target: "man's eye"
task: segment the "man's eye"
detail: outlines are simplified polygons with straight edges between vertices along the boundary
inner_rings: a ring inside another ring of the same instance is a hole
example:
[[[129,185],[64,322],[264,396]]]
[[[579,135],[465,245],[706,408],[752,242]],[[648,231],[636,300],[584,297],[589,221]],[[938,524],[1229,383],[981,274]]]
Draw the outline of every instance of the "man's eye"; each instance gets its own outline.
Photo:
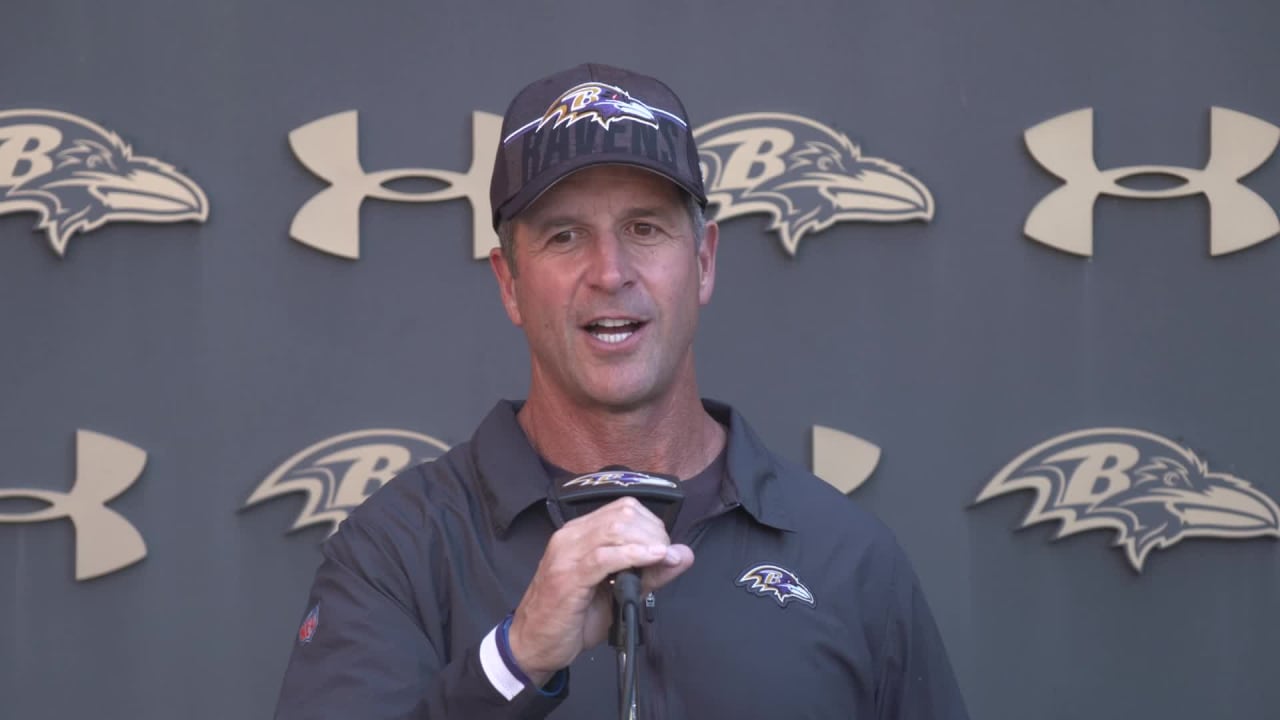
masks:
[[[657,229],[653,224],[642,222],[638,222],[632,225],[632,233],[640,237],[651,237],[657,233]]]
[[[553,235],[549,238],[548,243],[553,245],[558,244],[566,244],[571,242],[575,239],[576,235],[575,231],[571,230],[563,230]]]

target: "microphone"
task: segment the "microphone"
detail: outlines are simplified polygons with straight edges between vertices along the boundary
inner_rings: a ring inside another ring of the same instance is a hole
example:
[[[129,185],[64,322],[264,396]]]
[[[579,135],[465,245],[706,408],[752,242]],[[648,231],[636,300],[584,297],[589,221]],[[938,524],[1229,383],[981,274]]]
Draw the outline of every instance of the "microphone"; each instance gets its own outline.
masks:
[[[664,521],[668,534],[673,530],[674,522],[683,501],[683,490],[674,476],[635,471],[620,465],[610,465],[598,471],[573,478],[556,487],[555,497],[566,520],[586,515],[621,497],[630,496],[637,499],[655,515]]]
[[[629,496],[637,499],[656,516],[663,520],[669,535],[672,531],[683,500],[682,488],[674,477],[660,474],[635,471],[620,465],[610,465],[600,470],[570,479],[556,487],[555,498],[566,521],[590,513],[619,498]],[[639,605],[639,575],[635,569],[621,571],[611,578],[616,602],[614,624],[611,634],[611,644],[620,648],[618,613],[629,602]]]
[[[659,474],[634,471],[623,466],[613,465],[566,481],[554,487],[555,499],[565,521],[588,514],[621,497],[634,497],[664,522],[669,535],[672,531],[683,500],[683,491],[676,478]],[[613,623],[610,630],[610,644],[619,651],[619,670],[620,718],[635,717],[636,647],[640,643],[638,618],[641,586],[638,570],[631,568],[620,571],[610,578],[613,595]]]

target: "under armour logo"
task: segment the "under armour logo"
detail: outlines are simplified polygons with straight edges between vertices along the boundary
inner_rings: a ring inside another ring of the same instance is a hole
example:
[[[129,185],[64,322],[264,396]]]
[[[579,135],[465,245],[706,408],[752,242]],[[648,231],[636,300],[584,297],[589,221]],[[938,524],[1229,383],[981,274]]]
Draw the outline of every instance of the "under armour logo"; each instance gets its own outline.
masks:
[[[358,259],[360,255],[360,206],[368,198],[401,202],[432,202],[466,198],[473,210],[473,258],[486,258],[490,248],[499,245],[492,230],[488,186],[496,155],[498,137],[501,131],[501,117],[478,111],[472,113],[472,163],[465,173],[429,168],[406,168],[367,173],[359,160],[358,111],[347,111],[313,121],[290,132],[290,145],[299,162],[331,185],[307,201],[294,217],[289,232],[293,239],[315,249],[349,259]],[[411,179],[436,181],[446,184],[442,189],[426,192],[402,192],[385,187],[388,182]]]
[[[9,499],[25,499],[47,503],[49,507],[25,513],[0,513],[0,523],[39,522],[69,518],[75,530],[76,558],[75,580],[82,581],[117,571],[146,557],[145,542],[136,528],[126,518],[104,505],[134,485],[145,465],[147,453],[133,445],[106,435],[79,429],[76,433],[76,477],[71,489],[64,493],[27,488],[0,490],[0,504]]]
[[[867,481],[877,466],[881,456],[881,449],[874,444],[855,435],[832,428],[814,424],[811,431],[812,449],[812,460],[811,469],[814,474],[844,494],[849,494]]]
[[[1205,193],[1210,205],[1210,255],[1218,256],[1254,246],[1280,232],[1280,220],[1267,201],[1239,182],[1270,158],[1280,140],[1280,127],[1231,109],[1211,108],[1210,157],[1203,169],[1148,165],[1099,170],[1093,157],[1093,112],[1091,107],[1070,112],[1036,125],[1025,132],[1025,142],[1032,156],[1046,169],[1067,183],[1044,197],[1030,212],[1023,229],[1027,237],[1062,251],[1084,256],[1093,255],[1093,205],[1099,195],[1147,199],[1166,199]],[[1160,190],[1137,190],[1120,185],[1119,180],[1143,174],[1160,174],[1181,178],[1185,184]]]

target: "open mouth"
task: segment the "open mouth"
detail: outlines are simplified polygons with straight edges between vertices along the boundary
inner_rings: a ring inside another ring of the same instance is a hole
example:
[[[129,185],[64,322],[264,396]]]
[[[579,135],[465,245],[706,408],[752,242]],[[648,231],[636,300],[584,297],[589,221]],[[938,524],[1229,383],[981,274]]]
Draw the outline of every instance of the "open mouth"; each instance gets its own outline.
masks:
[[[621,343],[630,337],[646,323],[637,320],[613,318],[603,318],[591,322],[584,326],[584,329],[597,339],[604,343],[613,344]]]

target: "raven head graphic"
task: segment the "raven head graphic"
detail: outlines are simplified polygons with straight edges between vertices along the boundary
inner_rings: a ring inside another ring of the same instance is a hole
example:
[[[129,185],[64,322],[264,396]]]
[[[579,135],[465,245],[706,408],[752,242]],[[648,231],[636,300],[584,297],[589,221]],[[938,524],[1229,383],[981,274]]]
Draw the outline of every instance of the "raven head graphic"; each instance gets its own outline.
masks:
[[[449,448],[441,441],[420,433],[394,429],[370,429],[342,434],[314,444],[295,454],[268,475],[245,502],[245,508],[281,495],[297,492],[306,494],[305,506],[290,529],[297,530],[308,525],[330,523],[329,535],[333,534],[350,512],[400,472],[416,464],[432,460]]]
[[[654,112],[642,102],[636,101],[624,89],[600,83],[590,82],[580,84],[567,91],[551,104],[538,125],[538,131],[550,123],[553,128],[572,124],[584,118],[594,118],[607,129],[612,121],[623,118],[629,118],[657,128]]]
[[[621,487],[648,486],[671,488],[679,487],[676,483],[664,478],[645,473],[628,470],[603,470],[597,472],[575,477],[565,482],[562,487],[623,486]]]
[[[1211,471],[1193,452],[1153,433],[1125,428],[1101,428],[1065,434],[1034,447],[1010,463],[985,486],[975,503],[1013,491],[1028,489],[1036,491],[1036,498],[1021,527],[1056,519],[1061,524],[1056,538],[1095,529],[1113,529],[1133,569],[1140,573],[1151,550],[1167,548],[1187,537],[1245,538],[1271,535],[1280,538],[1280,510],[1274,501],[1240,478]]]
[[[550,104],[542,116],[516,129],[502,140],[506,143],[528,131],[538,132],[549,126],[553,129],[572,125],[582,120],[589,119],[594,121],[607,131],[615,121],[626,120],[635,121],[656,129],[660,115],[684,127],[684,121],[676,114],[651,106],[632,96],[625,90],[615,86],[597,82],[587,82],[575,86],[566,91]]]
[[[751,213],[768,213],[786,251],[794,256],[801,239],[808,233],[819,232],[839,221],[895,222],[916,219],[931,220],[934,209],[933,197],[922,183],[891,162],[863,155],[860,148],[844,135],[807,118],[783,113],[750,113],[714,121],[695,130],[709,202],[720,205],[714,219],[723,220]]]
[[[111,221],[172,222],[187,220],[205,221],[209,203],[200,187],[169,165],[152,158],[137,156],[119,136],[85,119],[64,113],[40,110],[0,111],[0,214],[31,210],[41,215],[35,229],[44,231],[54,251],[62,257],[72,234],[91,231]]]
[[[771,596],[784,608],[787,601],[794,598],[811,606],[815,604],[813,595],[794,573],[774,564],[760,564],[749,569],[742,574],[735,584],[744,587],[760,596]]]

